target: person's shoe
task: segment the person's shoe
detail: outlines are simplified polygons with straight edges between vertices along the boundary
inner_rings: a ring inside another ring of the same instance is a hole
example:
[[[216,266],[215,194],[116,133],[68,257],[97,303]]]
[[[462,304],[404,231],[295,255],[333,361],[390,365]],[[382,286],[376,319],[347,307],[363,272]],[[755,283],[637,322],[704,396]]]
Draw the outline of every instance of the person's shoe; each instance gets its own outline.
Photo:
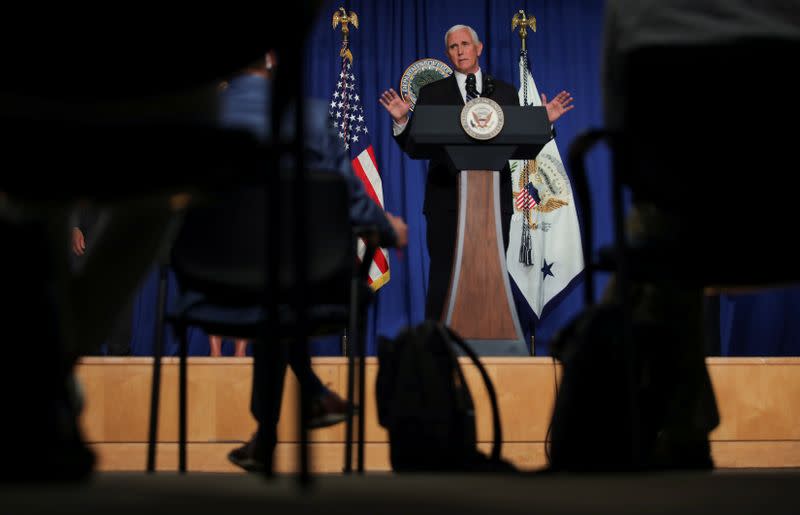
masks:
[[[311,415],[308,422],[308,429],[316,429],[331,426],[347,420],[348,403],[334,392],[330,391],[313,399],[311,405]],[[357,412],[357,407],[353,412]]]
[[[258,451],[256,434],[250,440],[242,446],[231,451],[228,455],[229,461],[234,464],[249,472],[264,472],[266,467],[264,462],[258,456],[257,452]]]

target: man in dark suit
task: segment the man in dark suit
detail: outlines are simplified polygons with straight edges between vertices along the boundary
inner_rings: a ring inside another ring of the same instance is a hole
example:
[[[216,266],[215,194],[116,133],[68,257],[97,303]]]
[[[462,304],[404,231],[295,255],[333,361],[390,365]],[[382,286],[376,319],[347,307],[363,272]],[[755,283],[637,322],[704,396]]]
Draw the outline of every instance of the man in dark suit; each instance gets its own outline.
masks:
[[[440,320],[442,316],[450,279],[457,226],[458,193],[457,184],[458,172],[447,159],[433,159],[429,164],[423,212],[427,222],[427,244],[430,258],[429,281],[426,303],[426,319]],[[467,101],[479,96],[489,97],[501,105],[519,105],[518,93],[511,84],[493,78],[481,70],[478,61],[484,47],[473,28],[465,25],[455,25],[445,33],[445,44],[448,56],[455,69],[454,75],[426,85],[419,92],[417,105],[464,105]],[[391,89],[382,93],[379,101],[392,117],[394,137],[400,146],[405,149],[413,120],[409,115],[410,104]],[[510,169],[507,164],[501,171],[500,190],[500,203],[504,243],[507,248],[510,222],[513,211]],[[542,103],[547,109],[549,119],[552,124],[567,111],[573,108],[571,95],[563,90],[550,103],[542,94]]]

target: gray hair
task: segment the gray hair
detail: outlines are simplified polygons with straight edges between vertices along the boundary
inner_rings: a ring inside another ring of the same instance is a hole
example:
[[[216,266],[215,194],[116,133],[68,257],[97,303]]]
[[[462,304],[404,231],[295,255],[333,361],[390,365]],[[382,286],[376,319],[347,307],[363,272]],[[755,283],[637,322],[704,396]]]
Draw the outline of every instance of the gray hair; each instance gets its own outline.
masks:
[[[472,37],[473,41],[476,45],[481,43],[481,42],[476,32],[472,27],[463,24],[459,24],[451,27],[446,33],[444,37],[445,49],[447,48],[448,44],[448,39],[450,34],[456,31],[464,29],[468,30]]]

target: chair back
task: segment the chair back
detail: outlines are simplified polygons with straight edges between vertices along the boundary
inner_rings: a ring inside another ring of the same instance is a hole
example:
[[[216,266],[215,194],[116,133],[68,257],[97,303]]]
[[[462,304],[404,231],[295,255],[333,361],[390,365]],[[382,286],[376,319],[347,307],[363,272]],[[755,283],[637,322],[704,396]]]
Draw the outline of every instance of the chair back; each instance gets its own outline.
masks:
[[[266,241],[270,212],[267,193],[262,186],[241,187],[217,194],[212,201],[190,209],[173,247],[172,264],[181,287],[205,293],[226,304],[261,304],[264,300],[265,288],[278,288],[279,302],[285,302],[294,289],[301,259],[294,254],[293,230],[294,226],[293,179],[290,173],[284,171],[279,178],[280,222],[277,237],[272,241]],[[314,171],[308,173],[304,205],[298,208],[306,210],[308,225],[305,235],[308,252],[305,257],[308,291],[305,295],[310,305],[331,303],[346,304],[349,298],[350,285],[355,263],[355,242],[349,218],[349,196],[344,177],[332,171]],[[267,245],[279,245],[279,277],[278,285],[268,284],[267,263],[269,253]]]
[[[772,38],[745,38],[725,43],[659,46],[637,49],[626,57],[621,135],[613,146],[615,167],[622,182],[630,187],[636,199],[649,201],[669,216],[675,232],[673,254],[665,257],[674,263],[674,274],[681,275],[682,268],[705,284],[764,284],[800,280],[800,254],[789,250],[790,229],[800,220],[793,188],[789,186],[790,175],[800,171],[797,155],[797,126],[800,120],[800,80],[793,69],[800,53],[800,41]]]

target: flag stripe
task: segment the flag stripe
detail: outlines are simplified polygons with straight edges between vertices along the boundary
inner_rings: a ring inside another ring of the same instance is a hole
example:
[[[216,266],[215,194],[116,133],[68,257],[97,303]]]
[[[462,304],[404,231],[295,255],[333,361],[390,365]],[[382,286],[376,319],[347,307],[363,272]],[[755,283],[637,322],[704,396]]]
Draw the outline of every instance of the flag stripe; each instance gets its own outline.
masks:
[[[377,249],[373,257],[373,265],[377,266],[380,272],[383,273],[387,271],[389,267],[388,264],[388,253],[385,249],[381,248]],[[359,239],[358,244],[358,252],[359,260],[362,260],[365,252],[366,252],[366,245],[363,240]]]
[[[374,262],[381,271],[382,272],[388,270],[387,250],[380,248],[375,253],[373,259]]]
[[[371,145],[366,149],[370,160],[367,160],[363,152],[359,155],[359,159],[366,174],[371,184],[375,185],[375,190],[379,199],[379,205],[384,206],[384,203],[382,187],[382,180],[378,171],[377,163],[372,145]]]
[[[375,255],[375,260],[372,264],[370,270],[370,280],[375,281],[384,275],[389,273],[388,270],[388,264],[385,260],[386,258],[385,254],[386,250],[384,249],[380,249]],[[380,258],[385,266],[383,269],[378,263]]]
[[[519,193],[515,202],[515,206],[520,210],[527,210],[537,204],[535,200],[526,189],[522,189]]]
[[[352,163],[355,173],[359,178],[363,184],[367,193],[378,205],[382,207],[382,200],[377,194],[372,182],[369,179],[363,165],[362,156],[365,154],[362,152],[359,156],[359,158],[353,160]],[[380,182],[378,184],[380,188]]]

